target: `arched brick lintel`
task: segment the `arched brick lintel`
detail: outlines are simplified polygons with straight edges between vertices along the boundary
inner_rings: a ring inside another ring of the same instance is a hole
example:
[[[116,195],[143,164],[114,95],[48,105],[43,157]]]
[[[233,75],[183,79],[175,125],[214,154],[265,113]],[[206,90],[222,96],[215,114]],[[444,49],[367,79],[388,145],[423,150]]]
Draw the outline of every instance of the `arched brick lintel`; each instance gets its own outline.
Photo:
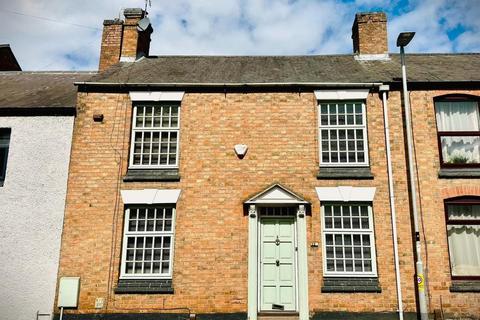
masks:
[[[443,189],[441,193],[443,199],[445,199],[462,196],[480,196],[480,186],[464,185],[463,186],[459,186],[447,188]]]

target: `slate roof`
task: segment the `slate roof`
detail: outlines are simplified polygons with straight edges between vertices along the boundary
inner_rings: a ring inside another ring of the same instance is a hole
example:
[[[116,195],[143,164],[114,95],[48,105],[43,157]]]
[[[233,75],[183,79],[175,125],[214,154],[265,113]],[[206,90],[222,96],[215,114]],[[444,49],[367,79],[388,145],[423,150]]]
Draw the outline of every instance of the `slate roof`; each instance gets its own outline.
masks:
[[[118,64],[90,79],[89,83],[102,84],[172,84],[176,85],[237,84],[262,84],[277,83],[284,84],[333,83],[346,83],[397,82],[401,79],[400,58],[398,54],[391,54],[389,60],[364,61],[356,60],[354,55],[289,56],[159,56],[143,58],[135,62]],[[470,54],[407,54],[408,78],[410,82],[470,82],[480,81],[480,53]]]
[[[0,109],[13,108],[75,108],[77,89],[73,84],[77,81],[84,81],[91,77],[94,73],[88,72],[0,72]]]

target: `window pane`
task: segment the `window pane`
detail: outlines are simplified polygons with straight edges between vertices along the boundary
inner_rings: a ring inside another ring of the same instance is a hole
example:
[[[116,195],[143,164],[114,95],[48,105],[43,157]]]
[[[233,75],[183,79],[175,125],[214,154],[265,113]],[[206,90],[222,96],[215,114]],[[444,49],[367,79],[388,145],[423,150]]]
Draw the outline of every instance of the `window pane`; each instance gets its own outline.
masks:
[[[358,218],[352,218],[352,228],[355,229],[359,229],[360,227],[360,219]]]
[[[326,257],[329,258],[333,258],[334,256],[334,254],[333,247],[326,247]]]
[[[371,262],[370,260],[365,260],[364,263],[364,269],[367,273],[368,272],[372,271],[372,267]]]
[[[321,125],[328,125],[328,116],[326,115],[322,115],[321,118]]]
[[[161,273],[168,274],[169,272],[169,262],[162,262],[162,269]]]
[[[133,261],[134,259],[134,250],[127,250],[126,255],[126,260],[129,261]]]
[[[334,260],[336,261],[336,271],[344,271],[344,264],[343,259],[338,259]]]
[[[343,248],[341,247],[335,247],[335,257],[338,258],[343,258]]]
[[[328,105],[326,104],[321,104],[320,109],[320,111],[322,115],[326,115],[328,112]]]
[[[327,234],[326,237],[326,245],[333,245],[333,235],[329,234]]]
[[[355,106],[355,113],[360,114],[362,113],[362,105],[358,103],[356,103]]]
[[[457,101],[455,102],[439,102],[435,103],[437,125],[438,131],[480,131],[479,122],[479,115],[477,103],[472,101]]]
[[[129,225],[128,230],[131,231],[136,231],[136,222],[135,220],[131,220],[130,222],[129,220]]]
[[[352,113],[354,112],[353,105],[354,104],[349,104],[351,103],[347,104],[346,105],[347,113]]]
[[[171,116],[174,117],[178,117],[178,110],[179,110],[178,106],[171,106]]]
[[[343,228],[349,229],[350,228],[351,228],[350,218],[348,217],[344,217],[343,220]]]
[[[360,114],[361,115],[356,115],[355,118],[355,123],[358,125],[362,125],[363,123],[362,115]]]
[[[353,270],[353,260],[345,260],[345,271],[350,272],[354,271]]]
[[[476,164],[480,163],[480,136],[441,136],[441,143],[443,162],[450,164]]]
[[[354,260],[355,271],[357,272],[361,272],[363,271],[362,264],[362,260]]]
[[[329,271],[333,271],[335,270],[334,265],[334,260],[332,259],[328,259],[327,262],[327,270]]]
[[[370,258],[371,256],[370,248],[368,247],[364,247],[363,250],[363,257],[366,258]]]
[[[480,225],[447,225],[451,269],[454,276],[480,276]]]
[[[331,228],[333,227],[332,222],[332,218],[328,217],[329,218],[325,218],[325,228]]]
[[[335,115],[336,113],[336,104],[331,104],[333,103],[329,104],[329,114],[331,115]]]
[[[335,216],[341,216],[341,207],[339,206],[333,206],[334,217]]]
[[[447,205],[448,218],[452,220],[480,220],[480,205]]]
[[[352,115],[347,115],[347,125],[353,125],[354,123],[354,116]]]
[[[364,153],[362,152],[360,152],[357,154],[357,158],[358,162],[365,162],[365,160]]]
[[[171,120],[171,127],[178,127],[178,117],[172,117]]]

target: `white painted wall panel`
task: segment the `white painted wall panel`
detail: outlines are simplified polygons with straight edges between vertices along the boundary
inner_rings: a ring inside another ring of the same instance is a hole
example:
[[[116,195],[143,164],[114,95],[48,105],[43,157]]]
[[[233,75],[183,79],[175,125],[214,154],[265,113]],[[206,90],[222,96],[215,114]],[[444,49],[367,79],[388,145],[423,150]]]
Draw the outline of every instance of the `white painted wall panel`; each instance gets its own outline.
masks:
[[[0,117],[0,127],[8,127],[12,129],[7,166],[7,172],[4,186],[0,188],[0,260],[0,318],[14,320],[35,319],[36,312],[51,313],[53,307],[64,213],[67,179],[74,117]]]

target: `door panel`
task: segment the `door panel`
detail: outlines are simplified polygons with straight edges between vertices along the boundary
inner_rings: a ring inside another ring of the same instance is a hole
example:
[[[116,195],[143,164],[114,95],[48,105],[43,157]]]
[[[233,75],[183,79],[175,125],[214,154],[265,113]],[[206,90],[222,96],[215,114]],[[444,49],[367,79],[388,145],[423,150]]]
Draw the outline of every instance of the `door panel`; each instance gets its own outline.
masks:
[[[293,218],[261,218],[260,235],[260,242],[260,309],[263,311],[273,310],[273,304],[282,305],[286,311],[296,311],[296,282],[295,251],[295,231]]]

